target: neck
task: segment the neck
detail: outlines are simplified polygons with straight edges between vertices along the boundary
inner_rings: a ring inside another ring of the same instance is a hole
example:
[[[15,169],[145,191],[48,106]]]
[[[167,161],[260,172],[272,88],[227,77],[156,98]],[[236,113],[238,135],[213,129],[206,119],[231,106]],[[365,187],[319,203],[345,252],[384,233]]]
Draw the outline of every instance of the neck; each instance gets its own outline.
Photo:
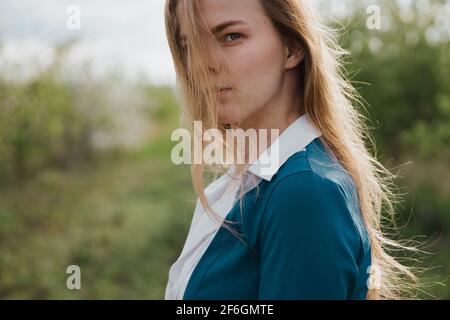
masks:
[[[297,80],[297,76],[294,72],[295,69],[286,73],[279,92],[268,104],[255,114],[244,121],[242,121],[239,127],[245,130],[252,128],[253,129],[267,129],[268,136],[267,139],[267,148],[273,144],[271,133],[271,129],[278,129],[280,134],[294,121],[304,114],[303,109],[303,97]],[[245,146],[245,164],[236,164],[236,168],[240,174],[251,164],[249,161],[249,147],[247,143]],[[258,158],[266,149],[260,151],[259,134],[257,134],[257,144]]]
[[[250,128],[257,129],[279,129],[281,132],[300,116],[303,114],[303,105],[304,101],[300,85],[298,79],[297,69],[286,71],[283,79],[280,85],[280,89],[276,95],[272,97],[268,103],[257,112],[253,114],[239,124],[239,127],[245,130]]]

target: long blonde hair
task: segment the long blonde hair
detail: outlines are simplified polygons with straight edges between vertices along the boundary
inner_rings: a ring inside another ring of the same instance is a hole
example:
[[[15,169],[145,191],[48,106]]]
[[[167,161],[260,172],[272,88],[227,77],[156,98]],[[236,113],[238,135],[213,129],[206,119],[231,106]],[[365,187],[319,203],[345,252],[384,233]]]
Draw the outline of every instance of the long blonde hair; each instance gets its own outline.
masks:
[[[298,69],[303,99],[302,112],[307,113],[322,133],[321,139],[353,179],[358,192],[362,216],[371,242],[372,266],[376,266],[370,280],[375,281],[380,285],[369,287],[367,299],[392,299],[415,298],[419,282],[413,268],[403,264],[391,254],[396,251],[417,251],[418,249],[394,239],[392,235],[385,232],[383,210],[387,213],[387,222],[394,222],[398,197],[394,192],[395,185],[393,180],[396,176],[386,169],[366,147],[365,141],[375,150],[375,143],[365,122],[365,117],[358,111],[357,106],[362,106],[361,100],[352,85],[346,78],[343,71],[343,59],[348,53],[339,46],[333,32],[320,23],[318,14],[309,1],[287,0],[260,0],[265,12],[281,35],[302,45],[305,53],[304,60]],[[205,129],[214,128],[224,131],[227,126],[218,122],[217,101],[214,94],[214,83],[210,71],[204,62],[208,55],[220,54],[220,50],[213,53],[207,49],[200,33],[205,31],[196,1],[184,1],[183,17],[186,21],[188,49],[182,46],[180,40],[180,26],[176,13],[178,0],[167,0],[165,10],[166,32],[174,63],[184,119],[190,130],[193,120],[200,120]],[[214,212],[207,200],[204,191],[205,164],[192,164],[191,171],[193,186],[203,206],[209,212]]]

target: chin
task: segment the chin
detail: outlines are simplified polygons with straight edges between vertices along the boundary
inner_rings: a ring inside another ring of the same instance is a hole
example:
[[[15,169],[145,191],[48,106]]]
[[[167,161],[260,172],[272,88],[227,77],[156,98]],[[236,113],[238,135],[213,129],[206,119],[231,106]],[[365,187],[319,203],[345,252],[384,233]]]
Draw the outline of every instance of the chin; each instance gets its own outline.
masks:
[[[242,115],[240,114],[236,114],[239,113],[234,111],[236,110],[222,110],[226,108],[222,107],[223,108],[219,113],[219,121],[224,124],[238,124],[242,119]]]

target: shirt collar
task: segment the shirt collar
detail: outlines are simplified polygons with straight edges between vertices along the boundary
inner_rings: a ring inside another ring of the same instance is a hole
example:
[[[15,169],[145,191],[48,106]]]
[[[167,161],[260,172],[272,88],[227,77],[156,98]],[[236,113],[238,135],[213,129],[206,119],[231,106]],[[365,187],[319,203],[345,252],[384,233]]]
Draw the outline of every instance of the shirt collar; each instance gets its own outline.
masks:
[[[259,156],[257,160],[248,167],[247,171],[259,177],[268,181],[271,181],[272,177],[276,174],[281,166],[294,154],[302,150],[317,137],[321,136],[321,132],[314,124],[308,114],[303,114],[286,128],[269,148]]]

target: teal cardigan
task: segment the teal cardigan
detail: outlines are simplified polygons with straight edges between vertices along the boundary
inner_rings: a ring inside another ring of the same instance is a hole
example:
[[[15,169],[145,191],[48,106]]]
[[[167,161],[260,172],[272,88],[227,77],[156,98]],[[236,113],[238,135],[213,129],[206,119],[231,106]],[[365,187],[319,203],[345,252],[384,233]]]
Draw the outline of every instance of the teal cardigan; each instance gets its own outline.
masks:
[[[340,164],[324,146],[321,138],[316,138],[302,151],[295,153],[282,165],[270,181],[262,180],[257,188],[252,189],[244,196],[242,215],[239,199],[225,218],[237,222],[236,230],[243,235],[244,243],[222,225],[192,272],[183,296],[184,300],[202,299],[365,299],[371,261],[370,243],[365,226],[360,214],[360,207],[353,181]]]

